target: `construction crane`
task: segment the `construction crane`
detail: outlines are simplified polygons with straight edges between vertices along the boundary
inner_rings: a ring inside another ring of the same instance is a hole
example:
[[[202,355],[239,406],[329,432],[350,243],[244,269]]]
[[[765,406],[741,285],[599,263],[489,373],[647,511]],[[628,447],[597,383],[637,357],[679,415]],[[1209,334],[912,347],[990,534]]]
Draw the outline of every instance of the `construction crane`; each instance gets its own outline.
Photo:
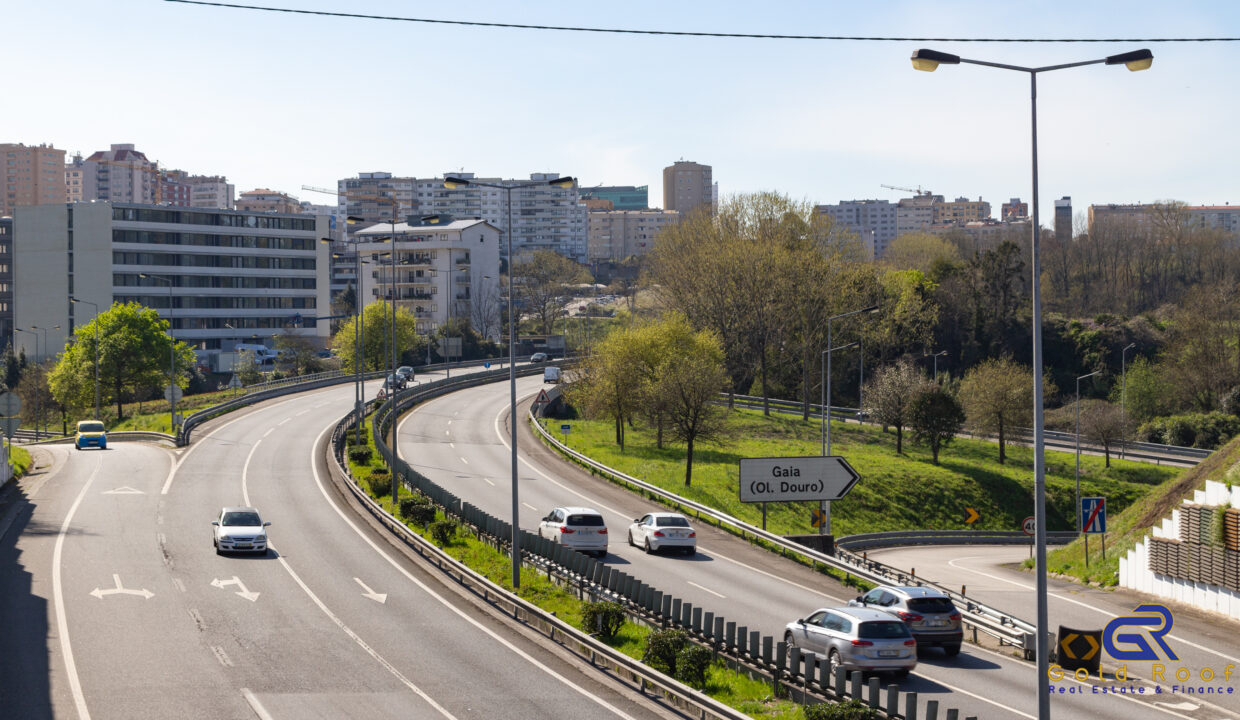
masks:
[[[929,190],[922,190],[921,186],[914,188],[895,186],[885,184],[881,184],[882,187],[890,189],[914,193],[919,196],[928,196],[933,193]]]

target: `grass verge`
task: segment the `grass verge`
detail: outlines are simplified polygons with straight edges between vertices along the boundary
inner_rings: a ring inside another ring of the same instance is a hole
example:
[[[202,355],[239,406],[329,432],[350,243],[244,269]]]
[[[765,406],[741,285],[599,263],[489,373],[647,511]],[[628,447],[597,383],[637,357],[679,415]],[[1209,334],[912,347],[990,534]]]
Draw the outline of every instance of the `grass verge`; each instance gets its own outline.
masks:
[[[10,462],[16,478],[24,476],[31,466],[32,460],[30,453],[25,448],[14,446],[10,446]]]

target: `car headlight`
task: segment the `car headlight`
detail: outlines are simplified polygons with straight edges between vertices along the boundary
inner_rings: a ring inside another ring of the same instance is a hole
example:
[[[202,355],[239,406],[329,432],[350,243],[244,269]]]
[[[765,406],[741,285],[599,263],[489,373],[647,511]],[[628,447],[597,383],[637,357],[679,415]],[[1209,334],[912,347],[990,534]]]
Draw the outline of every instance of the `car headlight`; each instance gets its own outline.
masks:
[[[255,541],[258,542],[266,542],[267,538],[266,538],[265,534],[260,534],[256,536],[255,537]]]

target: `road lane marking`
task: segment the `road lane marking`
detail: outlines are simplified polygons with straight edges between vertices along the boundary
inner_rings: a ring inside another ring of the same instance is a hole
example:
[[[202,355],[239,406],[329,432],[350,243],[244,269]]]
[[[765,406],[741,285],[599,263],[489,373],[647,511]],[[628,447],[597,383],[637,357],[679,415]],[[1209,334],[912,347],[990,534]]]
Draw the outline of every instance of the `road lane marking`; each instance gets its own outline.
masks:
[[[360,530],[357,526],[331,498],[326,489],[317,463],[315,451],[324,437],[333,427],[329,426],[323,430],[311,445],[310,456],[314,478],[324,500],[355,533],[394,569],[448,610],[518,656],[581,695],[622,718],[636,720],[616,707],[565,677],[500,636],[488,627],[467,614],[453,603],[416,578]],[[292,573],[281,556],[278,560]],[[293,576],[300,583],[300,579]]]
[[[690,581],[685,581],[690,585],[716,596],[717,597],[723,599],[727,597],[719,593],[694,582]]]
[[[172,583],[176,589],[183,593],[187,592],[186,586],[182,580],[178,578],[173,578]]]
[[[128,486],[123,486],[112,490],[103,492],[100,494],[109,495],[139,495],[146,494],[142,491]]]
[[[387,593],[376,593],[359,578],[355,577],[354,579],[365,591],[363,597],[374,600],[382,605],[386,603]]]
[[[148,600],[155,594],[145,588],[139,589],[124,588],[119,574],[113,574],[113,578],[115,583],[115,587],[104,589],[97,587],[89,593],[89,594],[101,600],[104,596],[116,594],[127,594],[139,596]]]
[[[533,511],[537,512],[538,510],[539,509],[525,502],[522,502],[522,505],[527,508]]]
[[[212,645],[210,647],[217,660],[222,666],[229,667],[234,665],[222,647]]]
[[[238,577],[234,575],[231,579],[227,580],[213,579],[210,585],[214,587],[222,589],[227,586],[234,585],[240,588],[235,594],[251,602],[256,602],[261,593],[250,591]]]
[[[957,560],[962,561],[974,559],[987,559],[987,556],[969,556],[949,560],[949,565],[957,569],[963,570],[1011,584],[1026,590],[1036,590],[1035,586],[1025,584],[972,568],[955,564]],[[1213,654],[1232,663],[1240,664],[1240,658],[1235,658],[1176,635],[1168,634],[1167,637],[1205,652]],[[1056,593],[1048,591],[1047,595],[1092,610],[1112,619],[1120,616],[1084,602]]]
[[[449,444],[451,448],[455,449],[455,444],[454,442],[450,442]]]
[[[73,518],[77,510],[102,466],[102,462],[96,462],[95,467],[65,517],[58,534],[53,553],[53,593],[55,601],[57,628],[71,691],[78,714],[79,720],[89,720],[90,716],[77,672],[71,645],[63,592],[62,569],[63,545]]]
[[[469,464],[468,461],[465,457],[461,456],[460,459],[463,463],[467,465]]]
[[[252,691],[247,688],[242,688],[242,694],[244,698],[250,706],[255,715],[261,720],[274,720],[273,716],[270,715],[257,698]]]
[[[484,477],[484,481],[488,483],[490,485],[494,487],[497,485],[488,478]]]
[[[268,436],[276,429],[275,427],[271,427],[263,434],[262,438],[266,438]]]
[[[292,419],[292,416],[287,417],[278,423],[277,422],[277,426],[281,426],[288,422]]]

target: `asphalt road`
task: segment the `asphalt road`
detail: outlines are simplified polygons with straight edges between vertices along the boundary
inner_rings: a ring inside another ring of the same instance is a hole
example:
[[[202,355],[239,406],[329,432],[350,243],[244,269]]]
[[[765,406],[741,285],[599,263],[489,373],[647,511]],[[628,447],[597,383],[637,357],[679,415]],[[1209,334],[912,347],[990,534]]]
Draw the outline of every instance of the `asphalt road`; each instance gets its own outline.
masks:
[[[763,633],[781,635],[784,624],[822,606],[840,605],[856,593],[801,566],[755,548],[745,542],[697,522],[700,549],[697,557],[649,556],[625,543],[625,530],[633,518],[658,507],[560,460],[533,437],[523,424],[519,433],[521,526],[535,532],[540,518],[557,505],[585,505],[603,513],[612,538],[607,562],[659,588]],[[507,382],[458,392],[420,405],[403,418],[399,431],[401,452],[417,469],[488,512],[506,517],[511,507],[507,416],[508,394]],[[1036,714],[1034,665],[989,649],[968,645],[959,657],[951,660],[932,650],[902,687],[917,691],[923,703],[929,698],[980,718],[1033,718]],[[1056,696],[1052,702],[1058,717],[1131,719],[1216,717],[1156,705],[1153,698],[1095,694],[1089,685],[1070,680],[1062,684],[1078,692]],[[518,394],[524,406],[543,385],[539,378],[519,379]]]
[[[214,421],[197,432],[192,447],[177,451],[140,443],[113,443],[108,450],[76,452],[66,445],[38,450],[49,466],[21,481],[20,495],[0,517],[0,716],[7,718],[436,718],[657,717],[668,713],[526,630],[513,628],[395,547],[330,486],[321,458],[326,432],[352,406],[353,388],[349,385],[277,400]],[[255,505],[270,522],[271,550],[263,557],[219,556],[212,549],[210,521],[223,505]]]

